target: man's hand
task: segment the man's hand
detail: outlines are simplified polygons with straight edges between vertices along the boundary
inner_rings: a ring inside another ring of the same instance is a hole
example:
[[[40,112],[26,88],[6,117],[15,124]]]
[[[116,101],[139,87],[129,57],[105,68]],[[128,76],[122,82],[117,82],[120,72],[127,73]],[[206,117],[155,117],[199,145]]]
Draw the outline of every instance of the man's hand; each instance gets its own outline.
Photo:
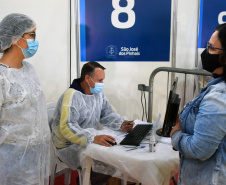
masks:
[[[105,146],[113,146],[106,141],[109,141],[113,143],[115,143],[115,138],[109,135],[98,135],[94,137],[94,139],[93,143],[94,143]]]
[[[175,131],[179,130],[183,130],[182,129],[180,125],[180,123],[179,123],[175,125],[171,131],[170,136],[171,138],[172,136],[172,135]]]
[[[125,120],[121,125],[121,129],[126,132],[132,131],[131,130],[133,127],[134,122],[133,121],[131,122],[127,120]]]

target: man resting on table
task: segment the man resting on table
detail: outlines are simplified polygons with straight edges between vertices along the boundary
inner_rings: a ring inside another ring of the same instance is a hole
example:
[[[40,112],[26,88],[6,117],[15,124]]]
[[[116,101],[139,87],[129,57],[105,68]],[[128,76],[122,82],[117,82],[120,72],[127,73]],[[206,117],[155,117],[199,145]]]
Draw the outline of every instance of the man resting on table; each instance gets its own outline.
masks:
[[[52,131],[52,136],[55,147],[58,149],[58,155],[60,159],[74,170],[80,166],[79,154],[82,149],[91,143],[99,144],[108,147],[112,145],[108,142],[115,143],[115,138],[108,135],[96,135],[99,129],[100,123],[114,130],[119,130],[121,129],[126,132],[131,131],[133,123],[126,125],[127,120],[114,111],[102,91],[104,85],[103,81],[105,77],[104,67],[96,62],[88,62],[83,67],[81,73],[81,78],[74,80],[70,87],[59,99],[57,105],[51,125]],[[107,181],[110,176],[106,176],[91,172],[91,183],[96,185],[101,184],[105,181]],[[92,176],[98,177],[93,180]]]

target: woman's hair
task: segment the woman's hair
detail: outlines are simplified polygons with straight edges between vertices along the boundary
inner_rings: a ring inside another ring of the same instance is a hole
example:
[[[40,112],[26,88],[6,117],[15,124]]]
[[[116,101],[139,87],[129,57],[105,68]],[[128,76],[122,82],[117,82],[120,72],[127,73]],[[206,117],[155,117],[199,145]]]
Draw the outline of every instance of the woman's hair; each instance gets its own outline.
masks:
[[[222,47],[223,51],[223,52],[220,59],[221,61],[219,62],[223,64],[223,75],[222,75],[225,82],[226,82],[226,23],[218,25],[215,29],[215,31],[218,31],[218,37]]]
[[[92,76],[94,72],[95,68],[100,68],[104,70],[106,69],[103,67],[103,66],[96,62],[90,61],[92,62],[89,62],[84,65],[83,65],[81,73],[81,82],[85,79],[85,75],[89,74],[87,75]]]
[[[215,31],[218,31],[218,37],[222,46],[223,50],[223,55],[226,59],[226,23],[218,25],[215,29]]]

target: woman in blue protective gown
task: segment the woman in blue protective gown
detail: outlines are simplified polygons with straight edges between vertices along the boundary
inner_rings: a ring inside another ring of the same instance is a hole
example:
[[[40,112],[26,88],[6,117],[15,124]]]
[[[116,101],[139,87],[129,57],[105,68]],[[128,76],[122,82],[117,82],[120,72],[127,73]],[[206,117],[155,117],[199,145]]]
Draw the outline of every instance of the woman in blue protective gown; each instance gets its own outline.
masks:
[[[0,52],[4,53],[0,60],[0,185],[47,185],[49,176],[50,146],[49,144],[50,134],[47,117],[46,104],[36,73],[32,65],[24,60],[26,58],[32,57],[36,52],[38,48],[38,43],[35,39],[36,33],[36,26],[35,22],[25,15],[21,14],[8,14],[0,23]]]
[[[179,123],[171,130],[172,144],[180,153],[180,168],[178,181],[180,185],[220,185],[225,184],[226,180],[226,101],[226,24],[222,24],[215,28],[215,31],[207,44],[207,48],[203,52],[201,56],[203,68],[213,74],[214,80],[208,83],[206,87],[202,89],[200,95],[191,102],[187,104],[180,114]]]

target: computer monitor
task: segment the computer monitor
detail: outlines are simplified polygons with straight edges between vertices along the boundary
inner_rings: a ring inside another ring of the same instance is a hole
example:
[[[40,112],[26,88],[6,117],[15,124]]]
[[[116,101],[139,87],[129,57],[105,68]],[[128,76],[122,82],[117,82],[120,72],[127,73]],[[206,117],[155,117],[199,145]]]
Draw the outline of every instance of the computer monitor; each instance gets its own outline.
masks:
[[[168,137],[170,137],[170,133],[172,129],[173,126],[175,125],[178,113],[180,102],[181,99],[180,99],[178,94],[175,93],[177,87],[178,77],[176,77],[176,78],[172,85],[171,89],[169,93],[168,103],[167,104],[164,121],[163,126],[163,128],[157,130],[156,133],[161,136]]]

